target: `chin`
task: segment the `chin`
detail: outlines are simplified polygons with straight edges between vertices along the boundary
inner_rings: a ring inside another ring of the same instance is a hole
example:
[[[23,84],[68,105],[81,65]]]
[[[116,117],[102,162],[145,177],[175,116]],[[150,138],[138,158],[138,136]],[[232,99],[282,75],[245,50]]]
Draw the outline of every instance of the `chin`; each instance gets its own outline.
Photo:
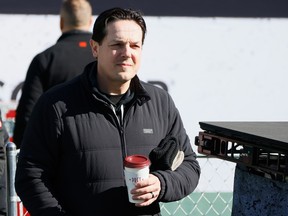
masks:
[[[120,75],[120,79],[124,82],[129,81],[136,75],[134,72],[133,74],[129,75],[131,74],[127,75],[129,74],[125,74],[121,76]]]

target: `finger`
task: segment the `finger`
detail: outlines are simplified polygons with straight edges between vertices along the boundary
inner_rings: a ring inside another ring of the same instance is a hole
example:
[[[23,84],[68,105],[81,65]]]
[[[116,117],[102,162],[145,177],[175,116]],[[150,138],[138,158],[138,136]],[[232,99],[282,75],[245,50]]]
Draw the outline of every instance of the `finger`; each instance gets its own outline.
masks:
[[[154,193],[155,188],[152,184],[151,186],[139,187],[140,188],[136,187],[135,188],[131,190],[131,194],[136,194],[141,195],[149,193],[151,191],[153,191]]]
[[[149,196],[149,198],[145,200],[145,201],[140,203],[136,203],[135,206],[140,207],[142,207],[150,205],[158,198],[154,195],[154,198],[152,198],[151,193],[148,193],[145,195],[146,197]]]
[[[150,194],[151,192],[151,198],[152,200],[155,196],[153,192],[151,190]]]
[[[150,191],[151,192],[146,192],[142,194],[134,194],[132,198],[136,200],[141,200],[145,201],[150,200],[155,201],[157,199],[158,195],[158,194],[155,190],[154,192]]]
[[[158,179],[153,175],[151,174],[149,174],[149,178],[147,179],[145,179],[136,183],[135,186],[136,187],[140,187],[138,188],[143,187],[150,185],[152,185],[156,183]]]

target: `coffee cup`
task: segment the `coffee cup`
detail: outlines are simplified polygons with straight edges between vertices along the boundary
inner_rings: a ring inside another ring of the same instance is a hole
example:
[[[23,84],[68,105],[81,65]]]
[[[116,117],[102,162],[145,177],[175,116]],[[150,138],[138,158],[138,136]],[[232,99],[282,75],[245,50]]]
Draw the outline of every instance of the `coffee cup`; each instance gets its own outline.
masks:
[[[130,191],[134,188],[136,183],[143,180],[148,178],[149,176],[149,170],[150,162],[149,158],[143,155],[130,155],[132,156],[127,156],[124,161],[124,170],[125,180],[128,192],[128,197],[130,202],[133,203],[139,203],[144,202],[141,200],[133,200]]]

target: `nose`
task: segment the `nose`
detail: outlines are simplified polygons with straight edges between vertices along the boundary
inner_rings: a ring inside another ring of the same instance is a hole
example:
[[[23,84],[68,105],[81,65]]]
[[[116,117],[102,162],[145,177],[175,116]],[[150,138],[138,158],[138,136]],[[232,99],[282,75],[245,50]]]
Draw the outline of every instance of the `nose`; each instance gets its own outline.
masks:
[[[122,49],[122,56],[125,57],[131,57],[131,55],[132,51],[131,53],[132,50],[129,44],[125,44]]]

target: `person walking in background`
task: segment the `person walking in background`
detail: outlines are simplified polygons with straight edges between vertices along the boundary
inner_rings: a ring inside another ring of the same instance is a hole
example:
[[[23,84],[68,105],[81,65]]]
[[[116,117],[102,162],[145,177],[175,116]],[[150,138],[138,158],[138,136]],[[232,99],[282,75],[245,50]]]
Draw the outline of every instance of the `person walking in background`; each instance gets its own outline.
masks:
[[[33,111],[24,136],[19,155],[16,172],[15,183],[16,192],[31,215],[52,216],[69,215],[73,216],[150,215],[161,215],[159,202],[170,202],[179,200],[192,193],[198,184],[200,173],[200,167],[183,124],[180,114],[168,92],[156,86],[141,81],[137,74],[140,66],[142,50],[146,32],[146,24],[140,12],[131,9],[113,8],[100,13],[94,24],[93,33],[90,43],[92,53],[96,60],[86,66],[82,74],[72,80],[57,86],[42,94]],[[123,169],[123,162],[126,157],[135,154],[150,156],[151,164],[149,178],[135,184],[135,188],[131,190],[134,199],[141,202],[135,204],[129,202]],[[173,157],[182,151],[183,158]],[[176,158],[177,166],[173,165]]]
[[[19,101],[16,111],[15,125],[13,133],[13,142],[16,144],[17,148],[20,148],[24,132],[34,106],[41,94],[56,84],[62,83],[71,79],[81,73],[85,65],[94,60],[90,50],[89,41],[92,35],[91,30],[93,21],[91,4],[85,0],[64,0],[61,7],[60,14],[60,27],[62,34],[55,45],[36,55],[33,59],[28,69],[22,90],[22,94]]]
[[[1,109],[0,112],[0,216],[6,216],[7,212],[6,206],[7,200],[6,178],[6,169],[5,150],[5,145],[9,140],[9,136],[4,124],[2,120]]]

